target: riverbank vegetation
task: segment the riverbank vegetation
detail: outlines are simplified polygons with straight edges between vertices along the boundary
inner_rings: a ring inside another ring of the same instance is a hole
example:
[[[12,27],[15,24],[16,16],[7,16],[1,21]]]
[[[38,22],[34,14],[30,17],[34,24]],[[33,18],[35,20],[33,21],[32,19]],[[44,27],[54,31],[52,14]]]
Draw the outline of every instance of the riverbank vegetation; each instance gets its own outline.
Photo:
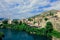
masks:
[[[60,38],[60,32],[59,32],[55,30],[53,30],[51,34],[53,36],[57,38]]]
[[[0,32],[0,40],[2,40],[3,36],[4,38],[4,33],[2,32]]]
[[[31,34],[42,35],[49,37],[50,37],[54,36],[60,38],[60,33],[58,32],[53,29],[53,26],[51,22],[47,22],[45,28],[41,28],[41,29],[34,27],[30,26],[25,23],[19,22],[21,23],[14,22],[14,24],[7,24],[7,21],[4,21],[6,22],[2,22],[4,23],[0,25],[0,28],[7,28],[15,30],[25,31]]]

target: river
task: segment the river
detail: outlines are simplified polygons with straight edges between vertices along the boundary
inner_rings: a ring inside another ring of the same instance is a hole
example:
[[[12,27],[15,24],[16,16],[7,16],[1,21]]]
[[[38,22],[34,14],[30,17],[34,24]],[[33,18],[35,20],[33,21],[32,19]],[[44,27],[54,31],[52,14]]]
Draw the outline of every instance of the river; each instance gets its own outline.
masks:
[[[0,29],[0,32],[3,32],[5,36],[1,39],[4,40],[48,40],[48,38],[43,36],[32,35],[27,33],[23,31],[12,30],[8,29]]]

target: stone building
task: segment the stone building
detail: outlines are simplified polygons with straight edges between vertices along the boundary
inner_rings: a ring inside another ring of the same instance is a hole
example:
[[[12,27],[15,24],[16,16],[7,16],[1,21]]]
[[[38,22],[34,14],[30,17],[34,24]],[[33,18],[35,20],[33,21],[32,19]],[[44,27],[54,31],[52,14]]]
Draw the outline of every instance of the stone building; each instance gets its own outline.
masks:
[[[60,17],[60,11],[57,11],[57,12],[56,16]]]
[[[12,20],[10,19],[8,19],[8,24],[12,24]]]

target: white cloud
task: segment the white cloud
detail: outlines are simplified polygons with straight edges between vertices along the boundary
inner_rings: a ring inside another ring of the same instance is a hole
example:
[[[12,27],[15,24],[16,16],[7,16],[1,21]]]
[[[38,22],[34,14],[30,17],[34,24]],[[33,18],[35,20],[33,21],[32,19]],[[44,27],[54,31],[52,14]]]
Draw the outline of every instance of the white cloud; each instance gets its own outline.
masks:
[[[45,10],[52,10],[52,9],[56,10],[60,10],[60,1],[58,1],[56,2],[50,3],[51,7],[47,8],[42,8]]]
[[[22,18],[22,17],[26,17],[27,15],[29,17],[41,13],[39,10],[45,11],[45,10],[52,10],[52,9],[57,9],[57,10],[60,9],[60,1],[54,2],[53,3],[49,2],[49,0],[0,0],[0,15],[3,15],[4,17],[9,17],[10,16],[11,18]],[[48,5],[51,5],[51,7],[47,7],[46,9],[44,6],[48,6]],[[34,9],[36,13],[34,14]],[[43,8],[39,8],[39,7],[43,7]],[[33,14],[32,11],[33,11]],[[15,14],[17,14],[15,15]],[[38,8],[39,8],[39,9]],[[3,14],[4,14],[4,15]]]

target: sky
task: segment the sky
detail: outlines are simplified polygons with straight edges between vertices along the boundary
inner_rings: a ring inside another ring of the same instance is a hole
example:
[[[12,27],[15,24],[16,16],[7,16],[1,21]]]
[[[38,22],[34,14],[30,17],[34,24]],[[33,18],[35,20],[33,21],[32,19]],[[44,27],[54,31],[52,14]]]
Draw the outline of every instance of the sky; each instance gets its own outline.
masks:
[[[2,17],[6,18],[17,19],[22,19],[30,17],[41,13],[42,12],[50,10],[54,10],[52,9],[56,10],[60,10],[60,0],[0,0],[0,19]]]

